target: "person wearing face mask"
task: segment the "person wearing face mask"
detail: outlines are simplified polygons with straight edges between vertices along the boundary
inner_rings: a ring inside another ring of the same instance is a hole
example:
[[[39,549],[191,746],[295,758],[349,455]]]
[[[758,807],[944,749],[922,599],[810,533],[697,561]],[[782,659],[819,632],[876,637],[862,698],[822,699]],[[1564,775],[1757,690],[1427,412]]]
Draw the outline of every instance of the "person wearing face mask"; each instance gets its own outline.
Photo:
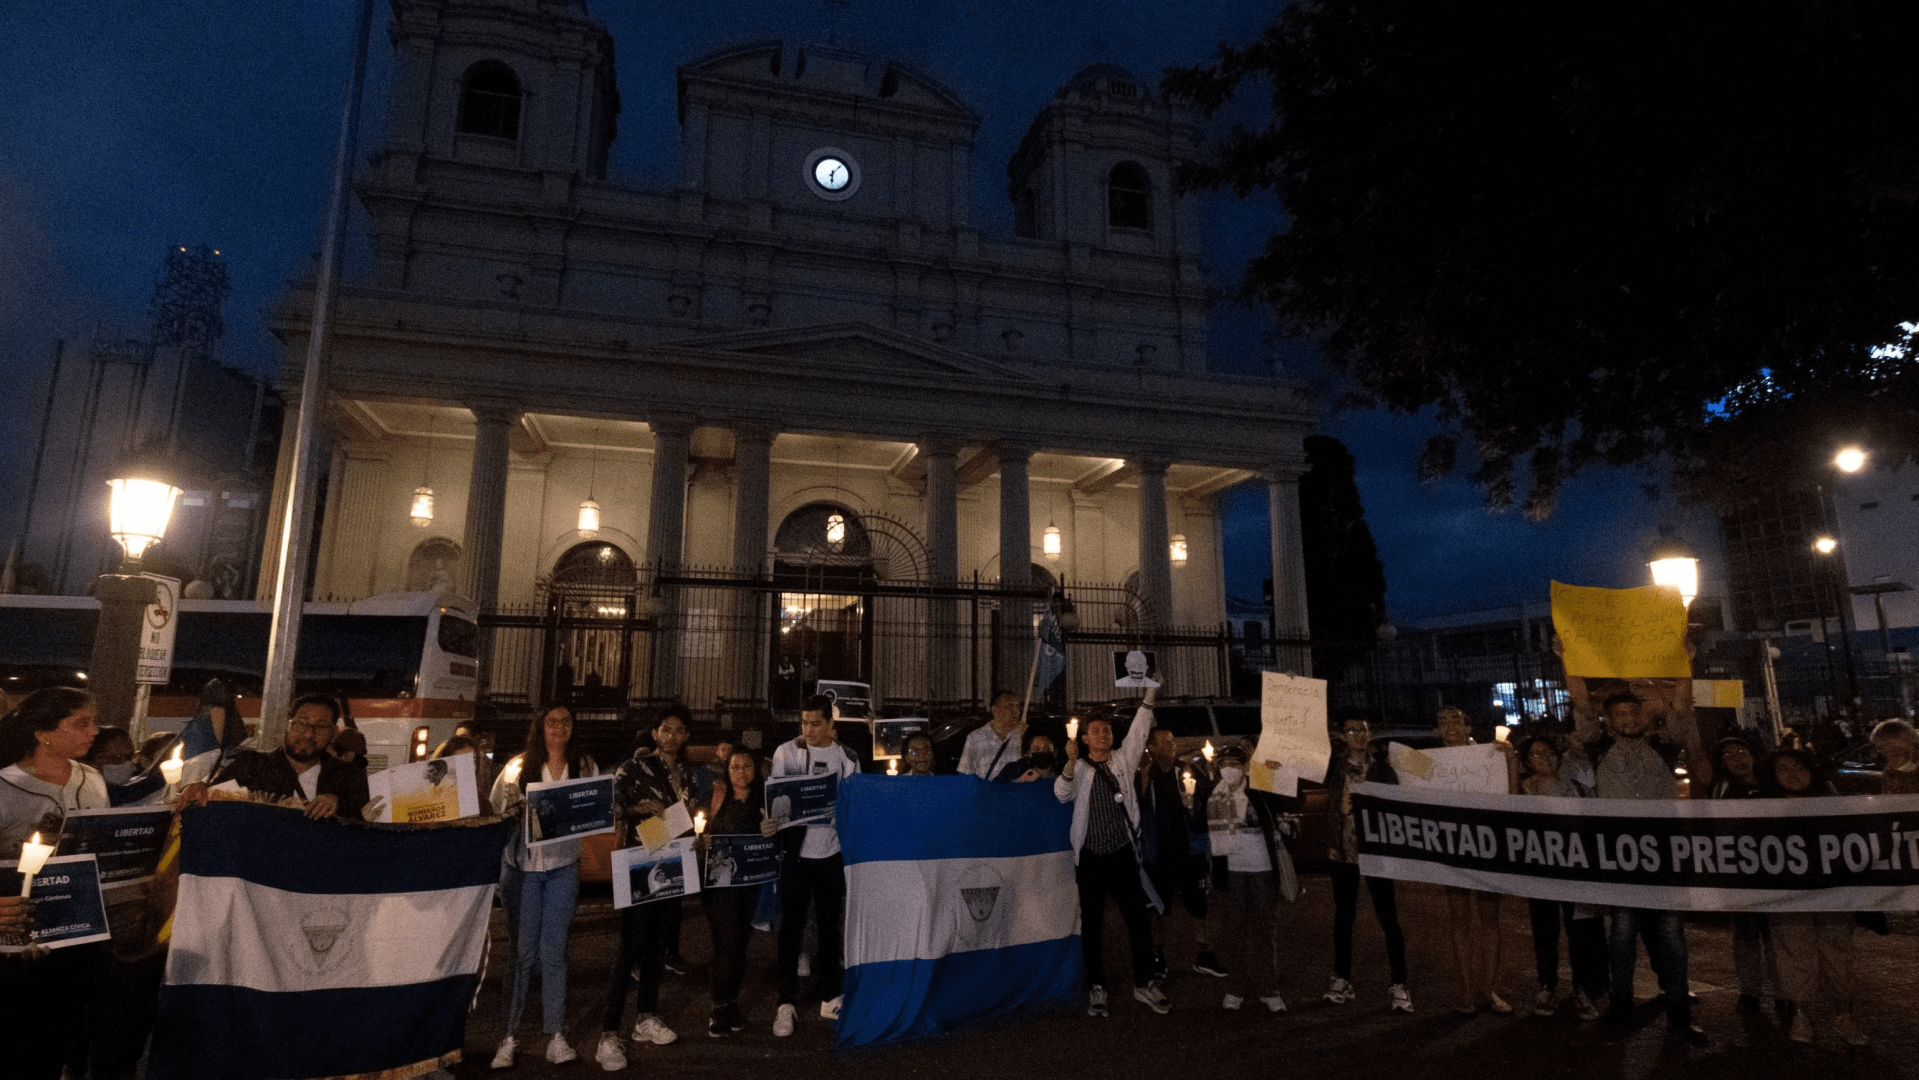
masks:
[[[1034,731],[1028,733],[1025,753],[1020,760],[1001,772],[999,780],[1018,783],[1049,781],[1057,776],[1060,765],[1060,758],[1053,736],[1043,731]]]
[[[89,752],[82,760],[99,770],[109,789],[110,798],[115,789],[125,786],[133,779],[136,770],[135,749],[131,738],[124,728],[102,727]]]
[[[1883,794],[1919,794],[1919,734],[1909,722],[1901,719],[1888,719],[1877,725],[1871,735],[1871,742],[1885,760],[1882,774]]]
[[[1299,881],[1282,836],[1289,830],[1277,796],[1248,788],[1247,753],[1239,744],[1229,744],[1218,753],[1218,780],[1207,779],[1195,794],[1196,805],[1204,808],[1214,885],[1208,937],[1229,953],[1238,952],[1221,970],[1232,972],[1221,1005],[1228,1011],[1239,1010],[1247,997],[1256,996],[1274,1014],[1288,1009],[1279,989],[1280,900],[1291,904],[1299,894]]]

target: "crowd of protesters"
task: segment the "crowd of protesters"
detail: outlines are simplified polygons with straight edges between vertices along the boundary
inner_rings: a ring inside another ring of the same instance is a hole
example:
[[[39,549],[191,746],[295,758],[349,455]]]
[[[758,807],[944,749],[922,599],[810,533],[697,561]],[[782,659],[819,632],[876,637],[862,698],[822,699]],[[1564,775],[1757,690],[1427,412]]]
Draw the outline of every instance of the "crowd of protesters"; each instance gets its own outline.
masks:
[[[1132,999],[1156,1014],[1170,1011],[1168,923],[1188,919],[1195,948],[1177,967],[1222,980],[1220,1007],[1238,1011],[1252,1000],[1279,1014],[1286,911],[1303,887],[1293,861],[1306,802],[1254,789],[1249,748],[1236,742],[1182,755],[1170,731],[1155,728],[1150,700],[1119,739],[1112,720],[1092,718],[1075,737],[1024,722],[1018,695],[997,694],[988,721],[966,738],[957,771],[998,783],[1047,782],[1071,814],[1088,1016],[1107,1017],[1114,1006],[1102,946],[1109,900],[1127,933]],[[774,1036],[795,1033],[802,980],[810,974],[823,1021],[839,1017],[845,874],[834,826],[785,827],[765,803],[765,778],[859,773],[862,759],[836,739],[831,699],[807,700],[797,737],[778,742],[767,759],[725,742],[704,767],[690,761],[691,712],[677,704],[662,709],[626,759],[613,766],[617,845],[640,844],[642,827],[677,806],[705,815],[716,834],[760,833],[781,843],[781,868],[773,886],[705,890],[702,900],[711,940],[709,1037],[745,1031],[739,1000],[753,928],[776,932]],[[150,1028],[164,955],[163,937],[147,932],[138,940],[0,957],[0,1014],[37,1032],[17,1047],[22,1077],[133,1077]],[[136,747],[124,731],[97,728],[92,699],[79,689],[36,691],[0,718],[0,851],[18,847],[33,831],[57,837],[67,813],[116,805],[154,770],[175,737],[159,735]],[[1632,979],[1642,943],[1658,980],[1671,1034],[1696,1045],[1707,1041],[1692,1019],[1686,927],[1678,912],[1528,900],[1536,972],[1529,1013],[1552,1016],[1566,1000],[1580,1020],[1633,1021]],[[228,782],[317,818],[378,819],[381,804],[368,796],[366,745],[327,696],[302,697],[291,709],[282,745],[264,750],[248,744],[233,699],[210,690],[200,717],[219,749],[207,774],[181,788],[174,806],[204,801],[208,786]],[[533,976],[539,974],[546,1061],[577,1060],[565,1031],[568,941],[580,890],[581,840],[529,846],[517,832],[503,854],[498,895],[506,916],[505,1033],[490,1064],[513,1067]],[[1739,1013],[1758,1014],[1769,988],[1779,1022],[1793,1041],[1810,1042],[1816,1019],[1849,1044],[1867,1041],[1855,1020],[1853,915],[1797,912],[1732,916]],[[1360,999],[1352,951],[1362,883],[1385,946],[1389,1010],[1414,1012],[1394,881],[1361,874],[1352,797],[1356,784],[1398,782],[1365,719],[1336,720],[1324,779],[1326,850],[1333,904],[1331,1006]],[[1501,738],[1513,796],[1677,800],[1676,747],[1662,738],[1639,697],[1623,691],[1606,697],[1587,739],[1537,735],[1510,746]],[[606,976],[594,1060],[609,1072],[628,1066],[628,1045],[665,1046],[678,1040],[659,1009],[664,973],[689,970],[678,949],[684,905],[676,899],[626,907]],[[605,775],[606,769],[582,751],[572,711],[556,704],[534,718],[516,755],[489,759],[481,735],[465,728],[435,753],[473,755],[487,790],[484,814],[523,814],[527,784]],[[1834,794],[1815,756],[1789,745],[1769,751],[1738,733],[1711,749],[1710,778],[1693,797],[1803,799]],[[1459,1012],[1513,1013],[1499,989],[1502,897],[1491,892],[1445,889]],[[1874,730],[1888,793],[1919,793],[1919,734],[1897,719]],[[917,731],[900,748],[904,779],[936,772],[934,740]],[[1451,707],[1436,716],[1441,746],[1469,744],[1470,718]],[[29,901],[0,897],[0,933],[18,933],[32,922]],[[1571,966],[1570,998],[1560,998],[1559,942],[1563,931]],[[638,997],[628,1030],[627,996]]]

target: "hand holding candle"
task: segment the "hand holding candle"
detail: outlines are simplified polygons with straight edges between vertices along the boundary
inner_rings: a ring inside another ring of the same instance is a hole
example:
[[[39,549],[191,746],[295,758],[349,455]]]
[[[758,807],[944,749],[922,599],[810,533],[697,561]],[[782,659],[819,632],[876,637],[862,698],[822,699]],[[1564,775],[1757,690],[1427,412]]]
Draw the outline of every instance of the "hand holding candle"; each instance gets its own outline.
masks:
[[[1070,717],[1066,726],[1067,736],[1069,741],[1077,739],[1079,727],[1079,718],[1075,717]]]
[[[1183,781],[1184,793],[1189,799],[1195,795],[1196,789],[1196,779],[1192,772],[1186,771],[1183,775]]]
[[[1507,743],[1510,733],[1510,728],[1504,725],[1500,725],[1495,727],[1494,733],[1496,742]]]
[[[1202,756],[1210,767],[1215,757],[1215,750],[1210,740],[1206,741],[1201,749]]]
[[[54,845],[41,843],[41,834],[36,831],[28,841],[23,842],[18,867],[23,877],[20,896],[25,897],[29,895],[33,878],[38,874],[54,851]]]
[[[693,829],[696,835],[702,835],[706,826],[706,816],[704,811],[699,811],[694,815],[693,822]]]
[[[887,776],[898,776],[898,758],[889,760],[888,765]]]
[[[182,778],[184,766],[182,744],[176,740],[171,757],[163,760],[160,764],[160,768],[163,778],[168,785],[178,784]]]

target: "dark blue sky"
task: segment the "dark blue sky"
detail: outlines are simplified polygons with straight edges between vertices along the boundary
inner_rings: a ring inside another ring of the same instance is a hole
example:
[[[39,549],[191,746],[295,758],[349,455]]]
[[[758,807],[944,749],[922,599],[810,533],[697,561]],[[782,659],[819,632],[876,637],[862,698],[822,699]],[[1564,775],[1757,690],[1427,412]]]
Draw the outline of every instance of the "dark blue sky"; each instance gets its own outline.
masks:
[[[226,255],[233,279],[224,350],[229,363],[269,371],[277,356],[261,315],[315,241],[355,4],[348,0],[173,0],[72,0],[59,4],[10,4],[0,48],[11,99],[0,120],[0,475],[23,478],[52,337],[143,334],[146,303],[166,246],[209,242]],[[714,48],[759,37],[820,41],[836,30],[845,45],[918,66],[957,91],[984,117],[973,172],[975,219],[982,227],[1011,229],[1003,166],[1038,108],[1080,67],[1101,60],[1122,64],[1150,82],[1165,65],[1203,62],[1220,40],[1248,40],[1265,25],[1276,5],[1225,0],[1078,0],[1067,5],[998,0],[911,4],[812,0],[604,0],[589,7],[615,34],[623,110],[609,171],[633,183],[668,182],[677,175],[674,66]],[[1363,499],[1386,565],[1395,619],[1543,597],[1549,576],[1594,585],[1640,584],[1645,574],[1638,552],[1669,507],[1648,508],[1639,476],[1605,471],[1575,478],[1550,523],[1487,514],[1463,479],[1422,486],[1412,466],[1430,421],[1361,411],[1326,415],[1325,429],[1354,450]],[[1273,201],[1208,198],[1208,256],[1217,286],[1230,297],[1244,259],[1283,218]],[[1263,487],[1228,495],[1228,591],[1255,599],[1268,564]],[[1227,304],[1214,317],[1216,366],[1252,374],[1268,370],[1260,316]],[[376,142],[384,120],[387,3],[378,3],[366,138]],[[11,540],[21,483],[0,487],[0,526]],[[1292,360],[1289,373],[1321,379],[1308,360]]]

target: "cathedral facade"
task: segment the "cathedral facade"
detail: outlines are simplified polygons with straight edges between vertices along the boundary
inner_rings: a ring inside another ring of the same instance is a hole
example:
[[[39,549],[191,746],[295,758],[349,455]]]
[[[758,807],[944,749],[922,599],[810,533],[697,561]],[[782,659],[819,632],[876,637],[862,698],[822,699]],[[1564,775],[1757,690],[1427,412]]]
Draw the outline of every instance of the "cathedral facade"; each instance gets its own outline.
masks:
[[[1209,373],[1198,214],[1173,188],[1174,165],[1197,150],[1199,118],[1110,64],[1074,74],[1037,117],[1010,163],[973,160],[979,118],[959,97],[913,67],[818,44],[744,43],[657,75],[678,78],[679,182],[666,188],[620,185],[605,176],[619,111],[612,37],[577,3],[558,0],[398,0],[390,36],[396,52],[386,139],[356,183],[371,229],[372,269],[343,283],[333,324],[326,418],[332,449],[318,533],[315,600],[454,585],[483,613],[483,697],[503,706],[563,698],[612,710],[674,697],[709,715],[788,705],[820,679],[862,681],[901,715],[966,706],[1026,678],[1034,616],[1049,605],[1076,643],[1064,703],[1111,695],[1098,656],[1122,645],[1164,646],[1161,665],[1184,693],[1224,693],[1213,656],[1194,643],[1226,621],[1216,496],[1237,483],[1264,482],[1272,500],[1277,635],[1306,635],[1296,484],[1314,414],[1297,384]],[[296,284],[275,316],[285,387],[299,386],[313,296]],[[972,173],[1005,168],[1015,230],[1006,236],[972,224]],[[270,521],[287,499],[287,438]]]

